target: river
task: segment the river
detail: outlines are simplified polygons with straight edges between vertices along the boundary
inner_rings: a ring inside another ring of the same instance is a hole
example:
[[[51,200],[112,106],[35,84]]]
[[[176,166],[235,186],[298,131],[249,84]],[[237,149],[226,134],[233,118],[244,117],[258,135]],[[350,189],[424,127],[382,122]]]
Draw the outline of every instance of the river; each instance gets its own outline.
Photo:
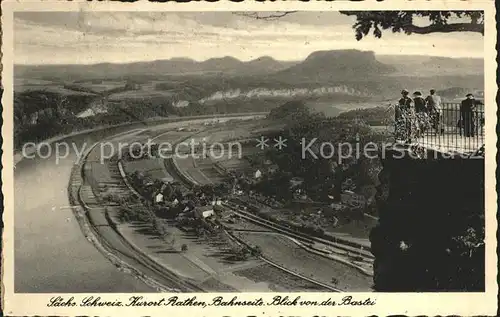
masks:
[[[16,164],[14,175],[15,212],[14,217],[15,274],[14,279],[15,292],[63,292],[153,292],[153,290],[131,275],[120,271],[110,262],[84,237],[69,205],[67,190],[71,169],[76,159],[76,154],[72,153],[67,158],[61,160],[56,166],[54,154],[47,159],[26,159]],[[91,143],[96,141],[94,135],[72,137],[72,142],[79,145],[85,142]]]

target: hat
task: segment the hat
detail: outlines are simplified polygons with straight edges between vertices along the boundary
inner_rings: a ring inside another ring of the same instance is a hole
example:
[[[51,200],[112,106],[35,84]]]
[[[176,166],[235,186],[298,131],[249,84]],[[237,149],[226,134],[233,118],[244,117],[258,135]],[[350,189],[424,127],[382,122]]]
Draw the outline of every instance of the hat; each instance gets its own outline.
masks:
[[[472,96],[473,98],[473,94],[471,93],[469,93],[465,96],[467,97]]]
[[[421,96],[422,95],[420,91],[415,91],[413,94],[417,96]]]
[[[407,89],[403,89],[401,92],[401,94],[408,94],[409,92]]]

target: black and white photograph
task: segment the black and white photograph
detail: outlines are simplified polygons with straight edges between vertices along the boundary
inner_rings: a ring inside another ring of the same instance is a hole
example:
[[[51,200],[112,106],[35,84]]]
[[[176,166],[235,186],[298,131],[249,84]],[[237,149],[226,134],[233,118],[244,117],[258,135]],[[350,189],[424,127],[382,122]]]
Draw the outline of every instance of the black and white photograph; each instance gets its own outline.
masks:
[[[496,87],[486,84],[486,73],[494,76],[495,62],[485,38],[493,8],[426,10],[423,5],[397,10],[327,9],[309,12],[304,5],[286,10],[197,11],[153,10],[94,10],[98,5],[86,10],[14,10],[12,16],[11,87],[7,86],[4,65],[3,86],[4,121],[13,123],[8,133],[4,125],[2,136],[13,147],[3,154],[13,158],[12,166],[4,165],[3,183],[11,174],[11,199],[3,217],[11,233],[12,252],[9,290],[16,294],[44,294],[43,307],[58,316],[58,307],[84,307],[200,306],[308,305],[319,294],[329,294],[319,306],[376,306],[381,294],[487,294],[496,290],[496,241],[486,222],[495,220],[494,164],[487,156],[495,152]],[[217,293],[219,297],[202,297],[203,293]],[[106,296],[115,293],[126,295],[118,299]],[[448,298],[443,311],[454,302]]]

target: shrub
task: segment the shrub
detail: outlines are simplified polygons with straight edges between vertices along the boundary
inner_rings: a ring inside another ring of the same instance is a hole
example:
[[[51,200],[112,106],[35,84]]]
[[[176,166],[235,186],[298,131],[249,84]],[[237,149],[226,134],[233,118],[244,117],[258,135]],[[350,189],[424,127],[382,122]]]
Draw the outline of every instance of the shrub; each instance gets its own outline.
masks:
[[[255,246],[251,248],[251,254],[254,256],[261,256],[262,254],[262,250],[260,246]]]

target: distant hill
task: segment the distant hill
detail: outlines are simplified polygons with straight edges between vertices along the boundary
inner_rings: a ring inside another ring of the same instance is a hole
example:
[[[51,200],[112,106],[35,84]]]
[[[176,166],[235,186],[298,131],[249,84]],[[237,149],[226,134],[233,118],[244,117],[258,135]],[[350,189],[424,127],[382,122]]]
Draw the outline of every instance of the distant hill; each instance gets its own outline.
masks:
[[[377,55],[376,58],[380,62],[394,66],[396,69],[395,75],[421,76],[452,75],[482,75],[484,72],[484,60],[480,58],[454,58],[430,56],[410,55]]]
[[[441,90],[453,87],[460,87],[468,91],[484,90],[483,63],[482,59],[449,58],[426,56],[414,56],[376,55],[371,51],[348,50],[314,51],[305,60],[296,62],[276,60],[266,55],[249,61],[242,61],[230,56],[210,59],[200,62],[184,57],[162,60],[117,64],[105,63],[90,65],[43,65],[39,66],[15,65],[16,91],[51,87],[72,89],[82,91],[75,84],[96,92],[116,86],[123,86],[127,83],[137,83],[137,89],[128,89],[127,95],[143,98],[166,96],[167,101],[210,102],[218,103],[232,100],[231,103],[238,104],[244,100],[309,99],[321,98],[317,102],[325,102],[325,112],[330,112],[332,106],[348,102],[374,101],[397,100],[402,89],[427,91],[431,88]]]
[[[368,77],[375,77],[392,73],[397,70],[393,66],[382,63],[376,59],[374,53],[355,50],[336,50],[332,51],[318,51],[311,54],[302,62],[289,68],[275,74],[274,76],[283,80],[301,79],[317,81],[339,81],[360,79],[364,79]]]
[[[76,80],[98,78],[124,78],[138,76],[159,76],[170,75],[208,73],[220,73],[224,74],[245,76],[272,73],[286,68],[294,64],[293,62],[281,62],[267,56],[258,58],[247,62],[241,61],[232,57],[227,56],[219,58],[213,58],[200,62],[187,58],[172,58],[174,59],[119,64],[105,63],[86,65],[15,65],[15,77],[59,79],[60,80]]]
[[[276,72],[285,69],[294,65],[298,63],[293,61],[278,61],[268,56],[263,56],[258,58],[257,58],[246,63],[244,67],[247,68],[247,72],[249,72],[253,69],[265,69],[271,72]]]
[[[438,89],[437,94],[443,98],[445,100],[452,100],[457,101],[457,99],[464,99],[466,95],[466,94],[470,93],[474,94],[476,99],[480,99],[480,100],[484,99],[484,92],[483,90],[475,89],[467,89],[460,87],[452,87],[447,89],[439,90]]]
[[[312,52],[304,61],[278,61],[266,55],[247,62],[228,56],[217,58],[213,58],[200,62],[184,57],[161,60],[118,64],[106,63],[87,65],[14,65],[15,78],[44,79],[55,81],[67,81],[101,79],[145,78],[147,80],[153,80],[161,76],[178,75],[185,75],[197,76],[205,74],[213,74],[226,75],[233,77],[254,77],[266,83],[279,82],[295,84],[299,82],[345,82],[372,81],[381,76],[405,76],[410,77],[483,75],[483,60],[470,58],[452,58],[425,56],[376,55],[372,52],[355,50],[333,50]]]

